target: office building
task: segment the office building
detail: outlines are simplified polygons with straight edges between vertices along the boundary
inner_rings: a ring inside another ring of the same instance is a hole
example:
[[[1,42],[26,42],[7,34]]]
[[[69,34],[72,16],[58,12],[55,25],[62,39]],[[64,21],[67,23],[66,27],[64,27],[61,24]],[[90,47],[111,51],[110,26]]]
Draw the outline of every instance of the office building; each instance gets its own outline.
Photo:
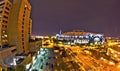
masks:
[[[12,6],[12,3],[8,0],[0,0],[0,48],[2,48],[8,45],[8,30],[7,32],[8,26],[8,19],[11,17],[9,17]]]
[[[27,53],[29,52],[28,43],[29,45],[29,41],[30,29],[30,25],[29,27],[30,23],[31,22],[32,22],[30,19],[31,6],[29,2],[27,1],[29,0],[14,0],[13,3],[13,7],[10,14],[9,25],[8,29],[9,33],[8,35],[9,37],[9,44],[12,45],[16,45],[17,47],[18,54]]]

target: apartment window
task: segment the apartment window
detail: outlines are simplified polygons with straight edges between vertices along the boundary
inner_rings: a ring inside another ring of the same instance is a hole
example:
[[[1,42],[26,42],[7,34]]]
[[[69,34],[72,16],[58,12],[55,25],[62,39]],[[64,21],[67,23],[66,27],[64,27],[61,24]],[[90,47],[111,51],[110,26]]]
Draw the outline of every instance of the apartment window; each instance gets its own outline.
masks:
[[[24,30],[22,30],[22,33],[24,33]]]
[[[25,49],[23,52],[25,53]]]
[[[2,38],[5,38],[3,35]]]
[[[7,28],[6,24],[5,27],[6,28]]]
[[[24,21],[22,21],[22,25],[24,25]]]
[[[8,38],[7,37],[9,36],[5,34],[4,37]]]
[[[7,7],[4,7],[8,10],[11,10]]]
[[[27,6],[28,5],[25,5],[25,9]]]
[[[7,6],[11,7],[11,4],[7,3]]]
[[[24,37],[24,34],[22,34],[22,37]]]
[[[3,43],[7,42],[5,41],[7,40],[2,40]]]
[[[26,7],[24,9],[24,16],[25,18]]]
[[[3,23],[9,23],[5,20],[3,20]]]
[[[25,17],[25,14],[23,14],[23,17]],[[23,18],[24,19],[24,18]]]
[[[24,13],[25,15],[25,10]]]
[[[4,28],[4,25],[1,26]]]
[[[7,2],[7,4],[10,8],[12,6]]]
[[[7,19],[8,19],[8,17],[4,15],[3,17]]]
[[[9,15],[9,12],[5,11],[6,14]]]
[[[11,7],[10,3],[9,6],[10,7]]]
[[[24,26],[21,27],[24,28]]]
[[[24,7],[24,12],[25,14],[26,7]]]
[[[0,6],[4,5],[6,3],[1,3]]]
[[[6,33],[6,31],[4,30],[1,32]]]
[[[3,25],[1,26],[5,28],[5,25]]]
[[[24,45],[23,48],[24,50]]]
[[[24,42],[22,42],[22,45],[24,45]]]
[[[24,16],[23,18],[23,23],[24,21]]]
[[[2,28],[7,28],[7,26],[6,25],[2,25]]]

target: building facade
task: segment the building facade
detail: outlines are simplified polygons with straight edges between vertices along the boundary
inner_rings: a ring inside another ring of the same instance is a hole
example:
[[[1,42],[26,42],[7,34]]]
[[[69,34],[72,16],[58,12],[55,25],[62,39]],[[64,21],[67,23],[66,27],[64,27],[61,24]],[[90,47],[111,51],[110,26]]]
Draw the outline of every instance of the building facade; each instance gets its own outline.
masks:
[[[56,34],[57,39],[65,42],[68,44],[77,44],[75,43],[80,44],[92,44],[90,43],[98,45],[100,44],[102,44],[106,41],[105,40],[102,34],[98,34],[86,32],[81,31],[83,32],[79,31],[81,32],[77,31],[78,32],[74,31],[71,31],[73,32],[66,32],[62,34]]]
[[[31,38],[32,32],[32,19],[30,17],[29,22],[29,28],[28,26],[29,32],[28,31],[29,36],[29,40]]]
[[[7,32],[8,26],[8,21],[10,17],[8,16],[10,16],[10,12],[12,7],[12,3],[8,0],[1,0],[3,1],[0,0],[0,48],[2,48],[7,45],[8,45],[8,30]]]
[[[27,1],[29,0],[14,0],[13,3],[13,7],[11,13],[10,12],[9,27],[8,28],[9,32],[8,37],[9,35],[9,44],[12,45],[17,45],[18,54],[24,53],[28,53],[29,51],[28,45],[29,43],[30,29],[30,22],[32,22],[30,18],[31,6],[29,2]]]

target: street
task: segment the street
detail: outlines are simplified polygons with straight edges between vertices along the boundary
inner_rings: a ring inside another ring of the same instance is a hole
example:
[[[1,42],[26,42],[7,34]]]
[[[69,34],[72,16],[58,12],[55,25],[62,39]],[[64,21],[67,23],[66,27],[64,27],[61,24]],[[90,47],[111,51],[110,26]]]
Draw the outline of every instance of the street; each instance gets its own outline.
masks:
[[[55,43],[52,43],[52,45],[45,45],[45,47],[40,48],[40,50],[37,55],[35,59],[33,64],[32,64],[30,69],[28,70],[31,71],[112,71],[110,70],[114,71],[118,71],[120,70],[117,65],[115,65],[114,61],[111,61],[107,59],[110,56],[105,55],[104,51],[106,50],[102,48],[100,49],[85,49],[90,47],[88,46],[84,46],[84,47],[73,45],[75,46],[67,45],[63,44],[65,43],[60,43],[58,46],[58,44],[54,46],[53,44]]]
[[[68,55],[67,51],[66,53],[64,49],[62,50],[61,51],[58,47],[57,50],[59,50],[59,52],[55,52],[53,51],[57,49],[55,48],[42,48],[41,47],[40,52],[37,57],[36,61],[32,66],[30,70],[31,71],[80,71],[79,67],[80,69],[80,67],[77,62],[76,63],[74,59],[72,58],[75,58],[71,55]]]

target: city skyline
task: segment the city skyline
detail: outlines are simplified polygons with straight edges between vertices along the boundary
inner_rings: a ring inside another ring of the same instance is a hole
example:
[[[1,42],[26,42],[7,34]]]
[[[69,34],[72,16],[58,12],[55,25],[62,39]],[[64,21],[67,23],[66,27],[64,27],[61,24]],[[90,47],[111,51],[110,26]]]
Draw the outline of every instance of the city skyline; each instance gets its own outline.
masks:
[[[32,0],[1,0],[0,3],[0,71],[120,71],[120,37],[118,36],[120,31],[119,26],[120,21],[119,20],[119,3],[118,1],[112,2],[114,1],[108,1],[99,0],[101,1],[92,0],[88,1],[76,0],[75,1],[71,0],[65,1],[67,0],[57,0],[59,1],[53,0],[34,0],[32,3]],[[117,37],[112,37],[112,36],[116,36]]]
[[[37,1],[29,0],[33,8],[32,9],[31,18],[32,16],[33,22],[33,34],[36,35],[49,35],[57,33],[61,29],[63,31],[69,31],[77,29],[82,30],[98,33],[102,33],[109,36],[119,36],[120,28],[119,30],[119,25],[120,21],[119,20],[120,16],[119,11],[120,13],[119,6],[119,0],[115,0],[113,1],[111,0],[107,1],[102,0],[98,1],[93,0],[91,1],[85,1],[79,0],[73,1],[71,0],[67,1],[61,0],[57,1],[53,0],[39,0]]]

